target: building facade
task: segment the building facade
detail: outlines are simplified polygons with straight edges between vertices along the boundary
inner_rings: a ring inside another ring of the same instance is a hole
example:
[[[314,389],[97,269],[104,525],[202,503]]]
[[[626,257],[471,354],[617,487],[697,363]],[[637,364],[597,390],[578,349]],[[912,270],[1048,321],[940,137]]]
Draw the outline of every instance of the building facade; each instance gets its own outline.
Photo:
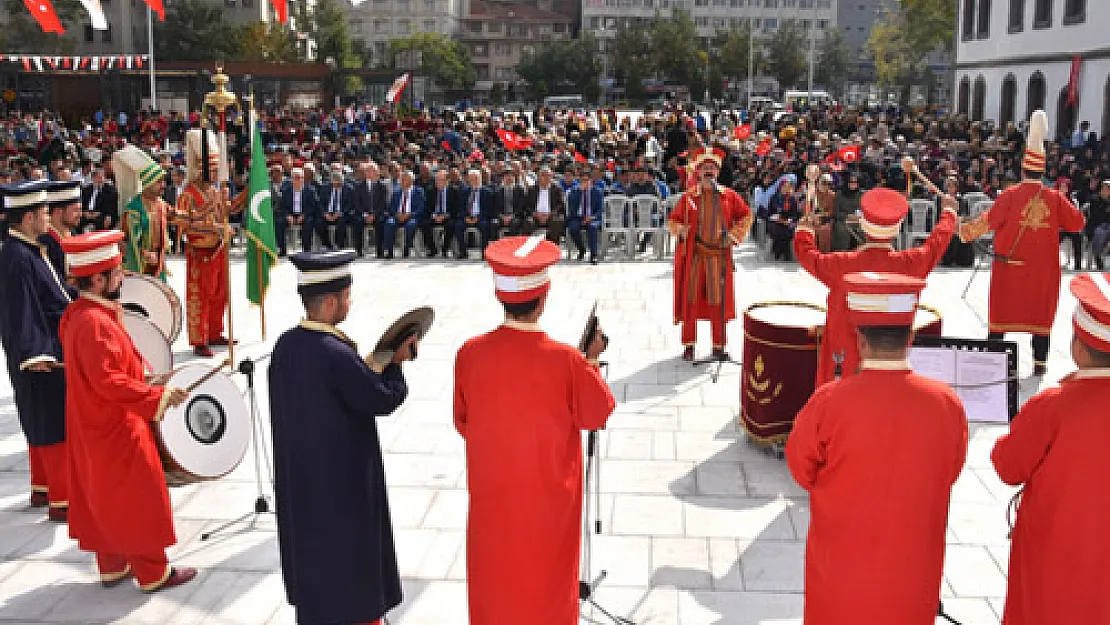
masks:
[[[498,85],[508,94],[518,81],[516,67],[523,57],[537,52],[554,41],[570,38],[573,30],[573,17],[553,11],[551,0],[541,0],[537,2],[485,0],[470,0],[468,12],[461,24],[456,38],[467,48],[477,73],[476,92],[488,92]]]
[[[973,120],[1001,123],[1026,121],[1033,110],[1044,109],[1049,114],[1050,129],[1057,138],[1069,138],[1079,121],[1090,121],[1091,131],[1102,133],[1110,130],[1110,38],[1106,37],[1105,26],[1110,18],[1110,2],[1101,0],[960,0],[957,32],[956,95],[955,109]],[[1074,68],[1077,72],[1078,92],[1074,102],[1069,102],[1069,88]]]
[[[391,40],[404,38],[419,32],[427,32],[451,35],[457,31],[460,18],[466,13],[468,0],[366,0],[357,4],[344,4],[350,18],[349,35],[353,41],[361,41],[370,56],[370,67],[380,67],[388,62],[388,47]]]

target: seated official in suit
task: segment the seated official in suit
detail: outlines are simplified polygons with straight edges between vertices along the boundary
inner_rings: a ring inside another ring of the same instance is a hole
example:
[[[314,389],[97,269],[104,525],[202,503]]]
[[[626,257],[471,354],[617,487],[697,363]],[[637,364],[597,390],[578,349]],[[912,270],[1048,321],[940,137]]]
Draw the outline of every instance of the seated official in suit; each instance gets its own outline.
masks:
[[[119,222],[118,192],[114,185],[108,182],[103,169],[98,167],[93,170],[92,177],[92,184],[84,188],[82,192],[82,220],[78,229],[82,232],[89,230],[106,230],[116,228]]]
[[[381,197],[384,187],[378,176],[377,166],[371,161],[366,161],[359,164],[355,174],[355,179],[350,185],[352,198],[350,211],[344,214],[341,227],[345,235],[349,233],[352,246],[359,258],[364,255],[366,229],[369,228],[378,252],[378,258],[382,257],[380,238],[377,233],[378,215],[385,210],[384,205],[385,199]],[[373,196],[376,191],[380,205],[375,205]],[[371,181],[371,166],[375,172]],[[387,190],[384,198],[388,197]]]
[[[435,172],[433,184],[429,186],[425,192],[426,211],[420,225],[428,257],[437,257],[439,247],[435,235],[435,228],[442,228],[442,236],[443,256],[447,256],[449,238],[454,229],[454,225],[458,211],[459,191],[458,187],[449,183],[447,170],[441,168]]]
[[[402,251],[403,257],[409,257],[414,242],[416,231],[425,211],[425,199],[423,189],[414,185],[414,177],[412,172],[406,169],[401,172],[399,185],[394,189],[390,205],[389,217],[383,227],[384,244],[392,256],[396,230],[399,227],[404,229],[404,241]]]
[[[497,218],[493,208],[493,192],[487,187],[482,184],[482,174],[480,170],[472,169],[467,173],[467,185],[461,191],[459,215],[455,222],[455,231],[458,258],[468,258],[468,248],[465,234],[467,228],[477,228],[480,234],[480,243],[483,253],[490,240],[491,236],[491,222]]]
[[[537,184],[526,189],[522,211],[522,234],[531,235],[536,228],[546,228],[546,240],[559,244],[565,229],[566,217],[566,200],[562,188],[554,179],[552,170],[545,166],[540,169]]]
[[[493,219],[491,223],[491,239],[496,240],[503,236],[511,236],[520,234],[522,223],[521,208],[525,189],[517,184],[517,179],[511,169],[506,169],[502,172],[500,183],[493,192]]]
[[[579,177],[579,185],[570,191],[568,199],[568,212],[566,227],[570,238],[578,251],[577,259],[582,260],[587,244],[590,264],[597,264],[599,235],[603,220],[604,194],[601,188],[592,186],[589,171],[583,170]],[[582,230],[586,230],[586,245],[583,244]]]
[[[346,247],[348,237],[344,225],[346,215],[350,214],[353,209],[353,194],[350,186],[345,183],[342,171],[333,171],[329,174],[330,182],[321,195],[321,218],[317,221],[315,229],[323,248],[332,250]],[[336,235],[333,241],[332,234],[333,229]]]
[[[319,211],[319,200],[313,188],[306,183],[304,170],[300,168],[292,168],[290,176],[290,181],[283,186],[275,220],[275,235],[281,256],[286,254],[286,233],[289,227],[299,227],[302,250],[310,252],[312,245],[312,227],[315,216]]]

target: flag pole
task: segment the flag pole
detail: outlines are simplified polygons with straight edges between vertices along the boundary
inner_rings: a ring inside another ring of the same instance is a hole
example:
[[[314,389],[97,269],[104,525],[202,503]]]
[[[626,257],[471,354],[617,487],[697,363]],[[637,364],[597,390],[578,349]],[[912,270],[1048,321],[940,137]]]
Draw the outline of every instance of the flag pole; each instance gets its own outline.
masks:
[[[217,65],[215,74],[211,77],[216,89],[205,96],[205,104],[213,106],[217,110],[219,123],[219,134],[221,147],[219,172],[222,179],[229,174],[226,151],[226,129],[227,109],[236,104],[236,95],[225,88],[230,78],[224,74],[222,65]],[[221,203],[225,204],[223,219],[225,254],[225,281],[228,328],[228,358],[235,367],[235,344],[230,272],[230,253],[231,241],[230,212],[231,208],[230,201],[223,199],[223,193],[227,188],[227,178],[217,181],[217,188]],[[207,162],[203,166],[208,167]]]
[[[267,336],[265,310],[266,288],[263,276],[263,255],[261,247],[256,241],[251,241],[248,235],[248,250],[252,243],[255,248],[257,273],[260,321],[262,341],[266,340]],[[251,169],[253,173],[256,158],[265,156],[255,154],[254,135],[257,129],[256,111],[254,107],[254,101],[253,84],[248,89],[248,93],[244,99],[248,104],[248,119],[251,148],[250,149]],[[251,220],[253,217],[248,210],[246,218]],[[251,183],[248,175],[248,190]]]
[[[267,334],[266,327],[265,305],[266,293],[263,278],[263,272],[260,270],[257,275],[260,298],[259,306],[262,340],[265,341]],[[263,260],[262,250],[259,245],[255,243],[255,248],[257,266],[261,269]]]

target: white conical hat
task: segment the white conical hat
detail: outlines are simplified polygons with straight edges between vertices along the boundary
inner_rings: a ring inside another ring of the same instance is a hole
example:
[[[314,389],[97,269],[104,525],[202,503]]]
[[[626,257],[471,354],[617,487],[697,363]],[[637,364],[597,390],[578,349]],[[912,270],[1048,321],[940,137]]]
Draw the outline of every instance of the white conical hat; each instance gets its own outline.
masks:
[[[207,138],[207,151],[209,163],[218,164],[220,155],[218,136],[214,130],[195,128],[187,131],[185,141],[186,178],[191,181],[203,176],[200,164],[203,152],[202,136]]]
[[[1022,169],[1033,172],[1044,172],[1046,161],[1044,142],[1048,132],[1048,120],[1046,112],[1038,109],[1034,111],[1030,119],[1025,149],[1023,154]]]
[[[112,154],[112,163],[121,210],[130,202],[132,198],[165,176],[165,170],[143,150],[133,145],[128,145]]]

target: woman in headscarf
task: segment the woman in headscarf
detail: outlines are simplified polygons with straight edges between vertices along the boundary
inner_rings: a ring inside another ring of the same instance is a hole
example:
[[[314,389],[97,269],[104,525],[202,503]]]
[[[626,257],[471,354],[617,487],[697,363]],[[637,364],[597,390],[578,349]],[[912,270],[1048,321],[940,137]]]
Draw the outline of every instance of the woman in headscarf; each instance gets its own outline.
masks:
[[[846,251],[854,249],[856,245],[851,228],[848,222],[848,218],[857,214],[860,207],[860,182],[859,173],[852,172],[847,175],[844,187],[836,196],[833,203],[832,220],[832,251]]]

